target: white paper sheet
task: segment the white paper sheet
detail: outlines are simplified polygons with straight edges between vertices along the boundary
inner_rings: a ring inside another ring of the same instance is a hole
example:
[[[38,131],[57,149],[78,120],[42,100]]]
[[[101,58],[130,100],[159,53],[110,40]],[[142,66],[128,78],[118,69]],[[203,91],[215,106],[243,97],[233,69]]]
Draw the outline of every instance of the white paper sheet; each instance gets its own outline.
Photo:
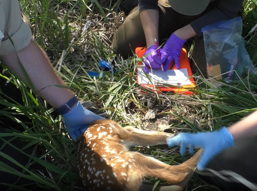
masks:
[[[191,82],[188,75],[187,69],[173,70],[162,71],[160,70],[153,70],[152,69],[153,73],[151,73],[150,69],[148,75],[151,81],[150,83],[149,79],[146,76],[142,68],[137,68],[138,76],[138,83],[141,84],[152,84],[157,85],[166,84],[178,86],[189,85],[191,85]]]

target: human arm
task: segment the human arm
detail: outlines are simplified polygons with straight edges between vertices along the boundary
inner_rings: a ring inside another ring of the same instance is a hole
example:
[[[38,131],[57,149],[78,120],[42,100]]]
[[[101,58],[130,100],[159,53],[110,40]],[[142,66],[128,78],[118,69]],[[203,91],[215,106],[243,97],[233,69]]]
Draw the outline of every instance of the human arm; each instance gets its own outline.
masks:
[[[157,47],[155,41],[156,39],[158,44],[158,35],[159,15],[158,8],[156,0],[139,0],[139,4],[140,18],[145,37],[147,50],[144,54],[144,58],[143,62],[145,63],[144,71],[148,74],[148,68],[159,69],[161,66],[162,62],[160,56],[160,52],[157,52],[158,46]]]
[[[175,31],[174,34],[181,39],[187,40],[195,36],[196,34],[195,30],[194,30],[190,24],[188,25],[187,25]]]
[[[39,46],[32,40],[29,45],[22,49],[17,52],[18,53],[14,52],[10,54],[1,56],[1,58],[6,66],[14,73],[18,76],[25,82],[29,84],[28,80],[25,75],[20,65],[19,60],[26,71],[40,97],[46,100],[49,104],[55,108],[59,108],[74,96],[74,93],[72,92],[55,72],[49,60],[45,54]],[[59,87],[63,85],[63,88]]]
[[[146,66],[145,66],[144,70],[147,74],[148,72],[148,66],[155,69],[159,69],[161,66],[162,62],[160,56],[157,51],[158,47],[155,44],[155,39],[156,39],[158,43],[158,28],[159,18],[159,14],[158,10],[152,9],[147,9],[140,12],[140,17],[145,36],[146,41],[146,45],[147,49],[145,53],[144,54],[144,62]]]
[[[140,16],[141,21],[145,36],[146,42],[146,46],[149,47],[155,44],[154,39],[157,39],[158,42],[158,33],[159,19],[159,15],[157,3],[157,0],[138,0],[139,4],[139,8]]]
[[[140,17],[141,21],[145,36],[146,42],[146,44],[147,48],[153,45],[155,45],[155,43],[154,39],[157,39],[158,42],[158,30],[159,18],[159,14],[158,10],[152,9],[148,9],[146,10],[142,10],[144,11],[140,12]]]
[[[203,170],[210,160],[215,156],[224,150],[230,147],[234,147],[234,142],[255,136],[257,135],[257,110],[255,112],[246,117],[228,128],[224,127],[220,131],[207,132],[203,132],[192,134],[194,133],[181,133],[173,138],[166,139],[169,146],[176,146],[174,145],[180,146],[180,152],[182,155],[185,154],[186,146],[189,146],[190,153],[192,153],[195,146],[205,149],[199,161],[198,162],[197,166],[199,170]]]
[[[233,137],[235,142],[240,140],[249,138],[257,135],[257,111],[254,112],[238,122],[233,125],[229,127],[228,126],[228,131]]]
[[[167,41],[164,47],[164,53],[162,57],[162,61],[165,62],[164,67],[172,61],[170,60],[174,60],[177,67],[178,69],[179,65],[179,61],[180,49],[182,48],[185,41],[186,40],[194,36],[199,35],[197,36],[202,36],[202,34],[201,29],[206,26],[213,23],[223,20],[231,19],[237,16],[238,13],[242,5],[243,1],[244,0],[217,0],[217,2],[214,2],[210,4],[207,11],[188,25],[181,28],[174,32]],[[213,7],[212,9],[210,8]]]
[[[218,0],[217,3],[217,5],[212,9],[204,14],[203,15],[192,22],[190,24],[191,26],[198,36],[202,36],[202,34],[201,29],[206,26],[220,21],[225,20],[231,19],[237,17],[240,10],[242,6],[243,2],[243,0]]]
[[[237,16],[243,3],[243,0],[218,0],[217,5],[211,10],[195,20],[189,24],[175,31],[174,34],[178,37],[182,39],[189,39],[197,35],[202,37],[202,34],[201,29],[206,26],[217,22],[222,20],[226,20],[231,19]]]
[[[22,64],[32,83],[39,96],[46,100],[47,102],[55,108],[59,108],[68,102],[74,95],[74,94],[67,86],[62,80],[55,72],[49,60],[41,48],[32,40],[26,47],[16,52],[1,56],[1,58],[6,66],[14,73],[18,76],[29,85],[29,81],[23,71],[20,64]],[[76,140],[77,136],[83,133],[89,124],[94,121],[103,118],[85,109],[80,103],[81,102],[77,102],[72,106],[73,108],[67,113],[63,114],[65,126],[71,137]]]

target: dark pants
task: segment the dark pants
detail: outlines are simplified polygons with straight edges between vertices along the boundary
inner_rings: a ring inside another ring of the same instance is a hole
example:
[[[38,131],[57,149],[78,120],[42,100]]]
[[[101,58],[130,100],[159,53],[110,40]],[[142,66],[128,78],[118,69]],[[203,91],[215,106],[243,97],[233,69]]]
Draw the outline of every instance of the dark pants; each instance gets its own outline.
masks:
[[[34,161],[30,161],[30,157],[23,154],[19,151],[29,143],[25,142],[19,138],[15,138],[14,136],[8,137],[4,137],[0,135],[0,154],[4,154],[10,157],[29,170],[34,172],[38,170],[45,173],[45,167],[42,166]],[[1,155],[0,156],[0,164],[1,162],[0,173],[0,190],[7,190],[9,186],[4,186],[4,184],[8,184],[30,189],[31,190],[38,190],[36,183],[32,181],[25,178],[21,178],[17,175],[5,172],[1,168],[2,167],[9,167],[18,171],[18,172],[22,172],[22,168],[19,167],[15,164]],[[0,91],[4,94],[10,98],[8,101],[11,102],[12,99],[21,104],[22,104],[22,97],[19,89],[16,88],[13,84],[6,82],[6,80],[0,77]],[[16,122],[12,120],[0,115],[0,134],[4,134],[7,132],[14,131],[23,132],[24,128]],[[34,145],[23,150],[26,154],[30,155],[34,155],[35,157],[39,157],[40,153],[40,149],[34,150]],[[30,122],[26,116],[14,116],[23,122]],[[5,109],[5,106],[0,104],[0,110]],[[11,145],[6,144],[7,141],[9,141]],[[0,72],[3,73],[1,66],[0,68]],[[8,98],[2,95],[5,99]],[[26,184],[29,186],[24,186]],[[11,190],[16,190],[15,188]]]
[[[235,147],[228,149],[224,151],[220,154],[213,158],[207,167],[216,171],[226,170],[234,172],[238,174],[246,179],[251,182],[257,184],[257,162],[256,164],[257,158],[257,137],[256,137],[240,141],[235,143]],[[237,182],[229,182],[222,179],[214,175],[215,176],[202,176],[202,179],[206,181],[207,183],[215,185],[223,191],[246,191],[251,189],[246,187],[242,184]]]
[[[142,25],[139,13],[139,8],[137,5],[130,13],[126,18],[124,22],[118,29],[115,33],[113,38],[112,47],[116,53],[126,59],[128,56],[132,56],[134,52],[136,47],[142,47],[146,46],[146,42]],[[214,4],[210,4],[208,8],[201,15],[195,16],[187,16],[180,14],[173,10],[170,6],[166,6],[164,0],[159,0],[158,8],[159,12],[159,35],[160,43],[165,42],[170,36],[173,32],[182,27],[189,24],[194,20],[207,12],[215,6]],[[195,46],[193,54],[193,58],[204,77],[207,77],[206,66],[206,62],[204,46],[203,39],[202,37],[197,37],[195,42]],[[131,6],[135,0],[131,0]]]

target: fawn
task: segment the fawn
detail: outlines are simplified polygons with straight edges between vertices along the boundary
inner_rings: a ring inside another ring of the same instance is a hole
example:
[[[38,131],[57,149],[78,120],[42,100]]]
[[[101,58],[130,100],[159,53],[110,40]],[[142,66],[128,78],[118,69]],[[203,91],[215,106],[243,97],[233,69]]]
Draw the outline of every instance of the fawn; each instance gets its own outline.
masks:
[[[166,144],[166,139],[174,135],[169,133],[161,132],[145,131],[134,128],[130,126],[124,128],[112,120],[98,120],[90,126],[79,140],[78,155],[78,164],[79,172],[86,190],[96,190],[102,191],[106,190],[115,191],[126,191],[151,190],[153,188],[141,185],[143,177],[148,175],[158,177],[172,184],[172,186],[161,187],[156,190],[174,190],[178,191],[183,189],[191,177],[197,162],[201,154],[201,150],[191,158],[185,162],[179,165],[168,165],[151,157],[146,156],[136,152],[132,152],[128,150],[129,147],[135,145],[143,145],[141,146],[151,145]]]

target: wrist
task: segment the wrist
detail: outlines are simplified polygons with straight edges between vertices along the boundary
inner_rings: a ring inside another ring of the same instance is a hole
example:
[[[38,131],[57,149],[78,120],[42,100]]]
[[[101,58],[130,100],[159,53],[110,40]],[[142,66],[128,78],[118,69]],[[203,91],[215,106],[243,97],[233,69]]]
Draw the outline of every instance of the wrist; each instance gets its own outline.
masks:
[[[192,27],[190,26],[192,25],[187,25],[175,31],[174,34],[179,38],[183,40],[187,40],[195,36],[196,34],[196,33]]]
[[[173,33],[177,38],[178,38],[182,40],[187,40],[187,38],[182,34],[181,34],[180,30],[178,30]]]
[[[156,48],[156,46],[157,45],[153,44],[149,46],[147,46],[147,50],[148,49],[152,47],[155,46],[154,48]]]
[[[226,127],[222,127],[219,131],[219,132],[223,138],[222,142],[223,141],[224,141],[223,143],[228,147],[234,147],[234,138],[231,134]]]
[[[70,100],[60,107],[56,109],[56,110],[59,115],[63,115],[67,113],[71,110],[77,105],[79,101],[76,97],[75,94]]]

